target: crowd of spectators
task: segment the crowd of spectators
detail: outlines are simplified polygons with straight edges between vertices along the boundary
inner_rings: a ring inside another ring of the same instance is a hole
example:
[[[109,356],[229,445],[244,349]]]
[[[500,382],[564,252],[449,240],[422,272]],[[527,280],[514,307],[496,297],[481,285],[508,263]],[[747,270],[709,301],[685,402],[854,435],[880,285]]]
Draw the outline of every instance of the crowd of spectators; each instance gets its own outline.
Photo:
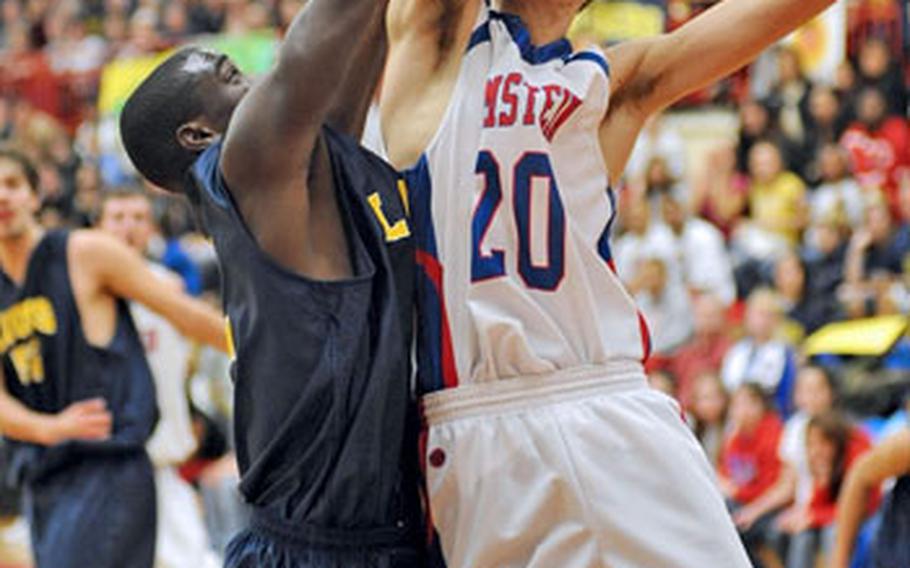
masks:
[[[837,505],[850,470],[875,446],[892,447],[888,434],[909,429],[903,401],[910,389],[906,334],[870,353],[858,347],[869,339],[857,331],[855,355],[848,349],[838,355],[808,353],[806,339],[828,325],[910,313],[910,127],[908,120],[908,60],[901,26],[861,24],[850,21],[849,55],[828,80],[811,80],[805,72],[798,51],[784,44],[768,51],[756,65],[683,102],[688,107],[711,100],[738,114],[738,130],[714,141],[687,172],[685,140],[661,118],[648,124],[634,151],[623,183],[619,227],[613,250],[619,273],[650,323],[654,353],[648,364],[652,385],[677,398],[717,472],[735,522],[755,566],[814,567],[819,554],[834,560]],[[873,556],[881,488],[874,484],[865,504],[872,519],[846,550],[856,550],[856,567]],[[889,4],[900,15],[901,3],[874,2],[886,16]],[[859,2],[850,2],[851,17],[868,13]],[[713,2],[691,3],[691,13]],[[842,556],[831,566],[848,566]]]
[[[809,566],[816,551],[830,551],[835,508],[846,471],[881,435],[883,418],[901,410],[901,388],[865,389],[886,373],[893,386],[910,370],[904,338],[878,358],[808,357],[804,351],[805,338],[829,323],[910,312],[910,124],[908,120],[908,62],[901,1],[850,0],[848,57],[828,81],[810,80],[796,50],[781,46],[763,56],[764,66],[744,70],[683,101],[680,108],[720,107],[738,118],[738,131],[717,139],[692,169],[686,162],[686,140],[659,117],[647,125],[629,163],[620,200],[620,217],[613,250],[618,271],[650,322],[654,352],[648,366],[655,384],[678,399],[718,473],[726,498],[757,566],[776,561],[790,568]],[[157,53],[195,36],[269,30],[279,36],[303,2],[299,0],[0,0],[0,143],[13,143],[37,160],[43,196],[41,219],[46,228],[91,226],[104,188],[139,183],[119,146],[115,116],[98,111],[100,74],[107,63]],[[194,220],[181,200],[155,198],[161,235],[150,254],[180,273],[193,293],[218,290],[212,251],[194,229]],[[223,434],[226,411],[222,396],[199,395],[201,421]],[[672,29],[714,1],[672,0],[667,3]],[[205,459],[185,467],[186,476],[200,478]],[[218,457],[216,438],[202,458]]]

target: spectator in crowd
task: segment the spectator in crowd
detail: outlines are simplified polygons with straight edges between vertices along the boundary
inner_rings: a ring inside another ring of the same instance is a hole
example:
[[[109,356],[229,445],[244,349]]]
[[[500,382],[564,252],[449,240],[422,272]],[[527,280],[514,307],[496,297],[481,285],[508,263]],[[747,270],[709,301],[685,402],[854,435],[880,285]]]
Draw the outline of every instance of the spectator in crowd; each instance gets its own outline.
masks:
[[[719,373],[725,356],[732,343],[727,331],[726,310],[724,303],[715,296],[708,293],[696,296],[693,301],[694,336],[676,351],[668,363],[668,367],[677,378],[677,397],[684,408],[688,409],[692,407],[697,378],[705,373],[715,374]]]
[[[750,151],[749,164],[751,183],[749,198],[750,221],[741,225],[734,236],[734,246],[749,260],[768,262],[796,246],[807,220],[806,186],[797,175],[785,169],[779,147],[767,140],[754,144]]]
[[[782,311],[779,297],[770,289],[758,289],[751,294],[747,301],[745,316],[745,336],[730,349],[724,359],[721,374],[725,385],[730,392],[734,391],[745,382],[753,382],[761,386],[767,394],[771,395],[777,408],[783,416],[788,416],[792,405],[792,392],[796,367],[795,355],[789,346],[775,337],[781,322]]]
[[[784,138],[786,147],[790,153],[786,156],[789,164],[802,167],[796,170],[803,174],[803,169],[809,162],[807,154],[808,131],[812,121],[810,114],[809,103],[812,84],[803,74],[799,53],[792,47],[779,47],[777,51],[777,80],[769,95],[767,103],[776,109],[780,134]]]
[[[643,187],[646,183],[647,172],[655,158],[662,159],[666,177],[678,180],[685,177],[685,167],[686,147],[682,138],[676,130],[667,127],[665,118],[657,113],[650,118],[637,139],[624,174],[632,187]]]
[[[773,514],[769,513],[757,519],[748,519],[742,514],[743,510],[773,488],[780,473],[781,466],[777,450],[781,434],[781,423],[777,415],[769,406],[762,385],[746,381],[734,390],[730,408],[730,430],[725,440],[719,461],[719,473],[721,490],[729,501],[731,510],[750,559],[756,568],[764,568],[759,556],[759,550],[765,543],[767,531],[773,520]]]
[[[857,429],[851,427],[839,413],[831,411],[811,417],[806,430],[806,454],[812,481],[811,497],[805,508],[789,510],[779,521],[780,527],[791,536],[786,563],[787,568],[814,568],[819,552],[829,558],[834,542],[834,520],[837,503],[846,474],[860,456],[870,449],[870,442],[867,436]]]
[[[703,160],[701,170],[696,176],[690,199],[690,210],[711,223],[720,230],[726,240],[729,240],[735,226],[746,209],[749,187],[748,176],[738,171],[736,165],[736,148],[730,143],[724,143],[709,151]]]
[[[775,547],[782,557],[787,558],[790,532],[795,519],[803,519],[812,499],[813,481],[810,469],[806,443],[807,428],[811,418],[832,410],[836,398],[835,389],[830,374],[820,367],[808,366],[801,369],[798,376],[795,397],[797,412],[786,421],[777,451],[782,465],[780,476],[774,486],[749,506],[740,511],[739,520],[747,524],[776,511],[781,511],[769,528],[768,539],[774,541]]]
[[[893,60],[890,49],[882,38],[871,36],[865,40],[860,49],[858,60],[858,78],[861,85],[874,87],[884,94],[887,105],[888,114],[904,117],[907,110],[907,94],[905,78],[899,64]]]
[[[910,566],[910,549],[907,545],[910,540],[910,428],[905,427],[887,438],[859,459],[846,477],[836,509],[836,540],[829,568],[847,568],[852,566],[851,561],[862,525],[874,503],[876,492],[887,479],[897,478],[885,502],[881,515],[881,522],[873,543],[871,554],[871,566],[884,568]]]
[[[783,330],[793,343],[797,343],[805,337],[836,318],[838,305],[835,296],[820,294],[814,294],[808,282],[811,277],[807,272],[802,260],[796,252],[788,252],[776,262],[774,274],[774,286],[781,300],[789,329]]]
[[[849,228],[845,215],[841,213],[840,208],[814,220],[807,234],[807,242],[803,250],[807,271],[811,276],[808,283],[810,294],[825,296],[829,304],[835,303],[837,296],[837,289],[842,284],[844,277],[844,265],[847,247]]]
[[[731,305],[736,298],[736,293],[731,260],[726,249],[722,233],[707,221],[693,216],[688,211],[687,199],[681,186],[676,186],[662,192],[660,202],[663,223],[669,228],[675,247],[675,254],[681,265],[683,278],[689,291],[696,294],[705,293],[714,295],[726,305]]]
[[[904,259],[910,251],[910,226],[895,227],[891,217],[889,208],[883,199],[874,197],[868,200],[865,215],[865,221],[862,227],[854,232],[848,247],[845,263],[845,282],[839,294],[841,300],[848,315],[853,318],[889,312],[887,293],[891,286],[903,271]]]
[[[723,443],[729,397],[718,375],[711,373],[705,373],[695,378],[688,415],[690,423],[711,464],[717,467]]]
[[[668,356],[689,338],[692,332],[691,304],[687,293],[679,278],[669,273],[671,264],[659,256],[643,258],[636,266],[633,277],[629,284],[629,290],[635,297],[639,307],[650,325],[652,348],[656,356]]]
[[[819,170],[819,184],[812,192],[810,199],[812,216],[813,220],[837,214],[842,211],[846,216],[852,228],[858,227],[862,221],[864,205],[864,198],[862,189],[850,171],[850,160],[849,156],[844,148],[834,143],[830,143],[822,147],[819,151],[816,163]]]
[[[853,172],[860,185],[866,188],[877,188],[883,190],[894,217],[898,218],[898,192],[901,185],[910,183],[910,129],[904,116],[888,116],[887,101],[882,91],[876,87],[866,87],[861,91],[856,104],[856,120],[850,125],[841,138],[840,144],[849,152],[853,167]]]
[[[806,157],[811,160],[804,172],[808,181],[813,184],[818,183],[823,174],[820,160],[822,149],[829,145],[837,143],[847,125],[840,101],[837,94],[831,86],[816,84],[812,89],[809,99],[809,117],[810,123],[806,133]]]

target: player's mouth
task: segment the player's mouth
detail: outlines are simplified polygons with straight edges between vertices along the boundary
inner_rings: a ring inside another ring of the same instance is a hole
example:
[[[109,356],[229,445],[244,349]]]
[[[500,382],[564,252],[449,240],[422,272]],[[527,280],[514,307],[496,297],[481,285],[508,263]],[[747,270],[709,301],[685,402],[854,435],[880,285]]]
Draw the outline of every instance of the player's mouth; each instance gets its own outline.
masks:
[[[15,213],[11,210],[4,210],[0,209],[0,223],[8,222],[13,219]]]

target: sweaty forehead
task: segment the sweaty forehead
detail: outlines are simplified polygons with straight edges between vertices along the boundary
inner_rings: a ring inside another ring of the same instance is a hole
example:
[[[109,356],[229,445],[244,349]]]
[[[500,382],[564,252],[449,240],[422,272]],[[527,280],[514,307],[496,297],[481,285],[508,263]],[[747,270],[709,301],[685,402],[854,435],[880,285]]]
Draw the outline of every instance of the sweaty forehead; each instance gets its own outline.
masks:
[[[198,50],[190,53],[181,67],[182,71],[193,74],[213,70],[215,66],[223,56],[212,51],[204,50]]]

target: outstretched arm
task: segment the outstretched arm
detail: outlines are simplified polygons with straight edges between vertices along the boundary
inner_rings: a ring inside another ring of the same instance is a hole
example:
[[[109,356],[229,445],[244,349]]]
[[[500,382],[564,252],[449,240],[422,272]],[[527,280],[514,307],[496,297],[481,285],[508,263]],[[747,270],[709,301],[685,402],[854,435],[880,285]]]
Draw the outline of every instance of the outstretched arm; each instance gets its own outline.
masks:
[[[741,67],[753,59],[764,49],[832,4],[835,0],[724,0],[674,32],[658,37],[619,44],[607,51],[612,73],[613,91],[610,109],[601,129],[601,137],[611,171],[619,172],[623,169],[632,145],[647,117],[671,104],[686,94],[713,82]],[[614,147],[614,151],[606,151],[607,143]]]
[[[374,31],[382,28],[387,0],[309,0],[290,27],[279,51],[275,67],[250,89],[233,115],[224,143],[221,166],[233,194],[286,189],[292,180],[299,180],[315,148],[320,128],[335,108],[335,102],[345,95],[346,81],[353,73],[358,73],[358,57],[364,54],[364,43],[377,39]]]
[[[73,259],[84,269],[93,273],[93,281],[98,284],[98,288],[119,297],[139,302],[166,319],[187,337],[212,346],[224,352],[228,351],[225,322],[222,315],[203,301],[192,298],[155,274],[146,264],[139,254],[119,241],[98,231],[86,230],[74,234],[71,241]]]
[[[910,473],[910,431],[905,430],[885,440],[862,457],[848,473],[838,501],[836,521],[836,540],[830,565],[831,568],[847,568],[850,564],[856,537],[868,510],[869,495],[886,479]]]

